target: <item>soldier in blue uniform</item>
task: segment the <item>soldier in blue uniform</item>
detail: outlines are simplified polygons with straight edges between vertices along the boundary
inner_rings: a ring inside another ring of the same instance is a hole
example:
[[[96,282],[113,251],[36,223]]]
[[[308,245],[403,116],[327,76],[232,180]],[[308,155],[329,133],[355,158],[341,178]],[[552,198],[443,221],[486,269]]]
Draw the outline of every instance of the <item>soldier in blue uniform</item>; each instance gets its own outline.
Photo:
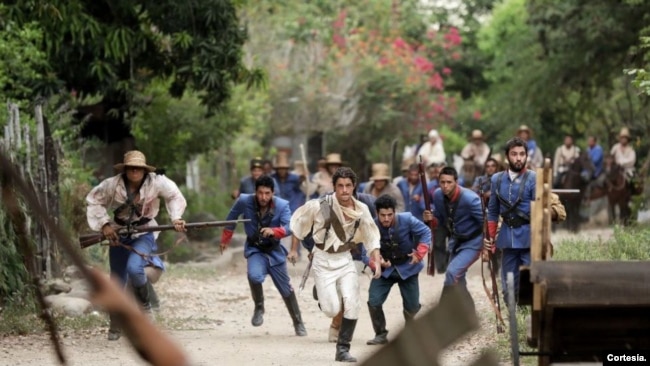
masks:
[[[446,167],[441,170],[439,177],[440,189],[436,190],[433,196],[433,217],[436,227],[445,226],[449,237],[448,249],[449,255],[449,262],[446,272],[442,296],[448,293],[449,286],[459,286],[473,306],[473,301],[466,287],[466,277],[467,269],[479,258],[483,243],[483,213],[479,196],[471,190],[460,186],[457,171],[452,167]],[[425,211],[425,220],[432,219],[431,212]]]
[[[296,335],[301,336],[307,335],[301,316],[295,293],[290,283],[286,262],[287,250],[280,243],[281,238],[291,235],[289,226],[291,215],[288,202],[281,198],[273,196],[274,188],[274,182],[271,177],[264,175],[255,180],[255,195],[242,194],[236,201],[227,216],[227,220],[234,220],[240,217],[252,220],[245,223],[246,240],[244,254],[247,260],[248,279],[255,307],[252,322],[252,326],[259,326],[263,324],[264,304],[264,297],[262,284],[266,275],[270,275],[276,287],[283,298],[293,322]],[[225,227],[222,234],[220,247],[222,251],[227,248],[231,240],[235,225]]]
[[[494,251],[496,238],[496,248],[502,249],[502,280],[504,296],[507,300],[506,287],[507,272],[512,272],[514,276],[515,292],[515,299],[518,299],[519,287],[519,267],[530,265],[530,240],[531,236],[530,223],[531,203],[535,198],[536,176],[535,172],[526,169],[526,163],[528,156],[528,147],[527,142],[517,137],[508,141],[505,148],[505,152],[509,165],[508,170],[494,174],[491,179],[491,194],[488,206],[488,228],[489,234],[484,243],[486,250]],[[497,228],[499,217],[504,220],[497,236]]]
[[[424,267],[422,260],[427,254],[431,241],[431,232],[428,226],[408,212],[396,213],[396,200],[388,195],[381,195],[376,199],[375,204],[377,215],[375,222],[379,229],[381,237],[381,246],[380,250],[382,258],[381,265],[383,269],[381,277],[372,280],[369,289],[368,307],[375,335],[367,344],[375,345],[388,343],[387,336],[386,321],[382,306],[386,300],[393,285],[398,284],[403,302],[403,314],[406,321],[412,320],[421,307],[419,300],[419,290],[418,275]],[[375,264],[369,261],[368,257],[364,255],[363,261],[372,268]]]

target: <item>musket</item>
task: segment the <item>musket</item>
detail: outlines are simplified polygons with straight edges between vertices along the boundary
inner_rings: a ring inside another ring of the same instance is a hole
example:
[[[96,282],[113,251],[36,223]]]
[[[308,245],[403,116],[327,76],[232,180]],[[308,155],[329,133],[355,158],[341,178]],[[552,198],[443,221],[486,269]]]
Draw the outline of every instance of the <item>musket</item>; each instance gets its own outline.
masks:
[[[313,261],[313,257],[310,257],[309,260],[308,264],[302,276],[302,278],[299,287],[299,293],[301,293],[305,286],[307,280],[309,276]]]
[[[501,312],[500,300],[498,292],[498,286],[496,278],[497,258],[493,248],[492,250],[488,252],[488,267],[490,274],[492,288],[492,292],[491,294],[485,282],[485,278],[483,268],[483,260],[481,263],[481,274],[483,282],[483,286],[486,293],[495,313],[497,329],[497,333],[503,333],[505,323],[502,317]],[[487,214],[486,210],[484,184],[483,179],[479,178],[479,186],[478,193],[480,198],[483,217],[483,240],[489,236]]]
[[[159,225],[157,226],[136,226],[131,228],[123,227],[118,227],[117,230],[118,235],[126,235],[138,233],[155,232],[171,230],[175,229],[175,225]],[[250,219],[242,219],[238,220],[233,220],[217,221],[203,222],[185,223],[185,229],[202,229],[212,227],[218,227],[232,225],[239,223],[242,223],[250,221]],[[102,233],[91,233],[87,234],[79,235],[79,243],[81,248],[83,249],[102,242],[106,239]]]
[[[428,191],[426,178],[424,164],[422,160],[422,156],[420,154],[420,161],[418,165],[418,168],[422,190],[422,194],[424,198],[425,206],[425,210],[431,211],[431,198]],[[434,237],[435,222],[433,220],[429,222],[429,226],[431,231],[431,245],[430,245],[427,257],[427,274],[431,276],[435,276],[434,249],[435,241]]]

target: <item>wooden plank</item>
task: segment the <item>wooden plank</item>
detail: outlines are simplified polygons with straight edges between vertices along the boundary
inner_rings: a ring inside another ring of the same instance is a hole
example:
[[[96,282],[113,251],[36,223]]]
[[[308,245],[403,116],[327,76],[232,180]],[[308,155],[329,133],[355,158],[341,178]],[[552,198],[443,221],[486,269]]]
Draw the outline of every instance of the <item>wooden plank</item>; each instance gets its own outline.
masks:
[[[536,284],[544,283],[547,287],[545,306],[560,306],[571,307],[591,305],[596,306],[625,305],[646,306],[650,307],[650,262],[644,261],[552,261],[550,262],[532,262],[531,267],[530,280]]]

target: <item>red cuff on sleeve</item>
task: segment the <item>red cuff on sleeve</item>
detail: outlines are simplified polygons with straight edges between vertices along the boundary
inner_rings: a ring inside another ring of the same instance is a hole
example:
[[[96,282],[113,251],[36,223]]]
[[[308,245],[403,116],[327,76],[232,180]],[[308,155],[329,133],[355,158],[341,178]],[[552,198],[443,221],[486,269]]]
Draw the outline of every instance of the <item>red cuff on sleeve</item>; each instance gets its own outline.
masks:
[[[370,269],[374,272],[376,268],[375,262],[374,262],[373,258],[370,258],[368,262],[368,267],[370,267]]]
[[[490,239],[494,239],[495,238],[497,233],[497,229],[498,223],[495,221],[488,221],[488,234]]]
[[[225,229],[224,229],[222,233],[221,239],[221,243],[228,244],[229,244],[232,238],[234,232],[233,230]]]
[[[284,228],[282,227],[276,227],[272,228],[274,235],[274,237],[278,239],[282,238],[286,236],[286,232]]]
[[[427,254],[429,249],[429,246],[428,245],[423,243],[419,243],[416,248],[415,251],[415,255],[417,256],[418,260],[422,260]]]

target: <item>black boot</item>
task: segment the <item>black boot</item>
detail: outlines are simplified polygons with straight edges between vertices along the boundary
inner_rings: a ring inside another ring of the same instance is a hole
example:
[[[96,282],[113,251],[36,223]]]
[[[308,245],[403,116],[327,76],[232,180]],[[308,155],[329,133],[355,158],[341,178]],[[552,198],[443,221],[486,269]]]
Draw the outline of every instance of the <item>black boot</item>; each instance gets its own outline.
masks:
[[[146,285],[148,288],[149,293],[150,297],[151,309],[155,311],[159,311],[160,309],[160,302],[156,292],[151,282],[147,281]]]
[[[283,299],[291,317],[292,318],[295,331],[296,336],[306,336],[307,334],[305,327],[301,318],[301,315],[298,303],[294,292],[292,291],[290,295]]]
[[[385,315],[381,306],[377,307],[374,307],[368,304],[369,313],[371,318],[372,325],[376,336],[372,339],[367,341],[367,345],[380,345],[388,343],[387,335]]]
[[[142,309],[146,313],[151,313],[151,298],[149,288],[145,282],[145,285],[138,287],[133,286],[134,293],[136,298],[140,304]]]
[[[118,317],[109,313],[109,322],[108,339],[109,341],[113,341],[118,340],[121,336],[121,326]]]
[[[357,322],[357,319],[348,319],[344,317],[342,321],[336,346],[336,350],[335,361],[346,362],[355,362],[358,360],[351,356],[349,352],[352,339]]]
[[[418,309],[414,311],[411,311],[403,310],[403,315],[407,324],[413,321],[414,319],[414,318],[421,308],[421,305],[419,305]]]
[[[264,306],[264,302],[263,289],[262,284],[255,284],[249,280],[249,284],[251,291],[252,297],[255,305],[254,312],[251,322],[253,326],[261,326],[263,323]]]

